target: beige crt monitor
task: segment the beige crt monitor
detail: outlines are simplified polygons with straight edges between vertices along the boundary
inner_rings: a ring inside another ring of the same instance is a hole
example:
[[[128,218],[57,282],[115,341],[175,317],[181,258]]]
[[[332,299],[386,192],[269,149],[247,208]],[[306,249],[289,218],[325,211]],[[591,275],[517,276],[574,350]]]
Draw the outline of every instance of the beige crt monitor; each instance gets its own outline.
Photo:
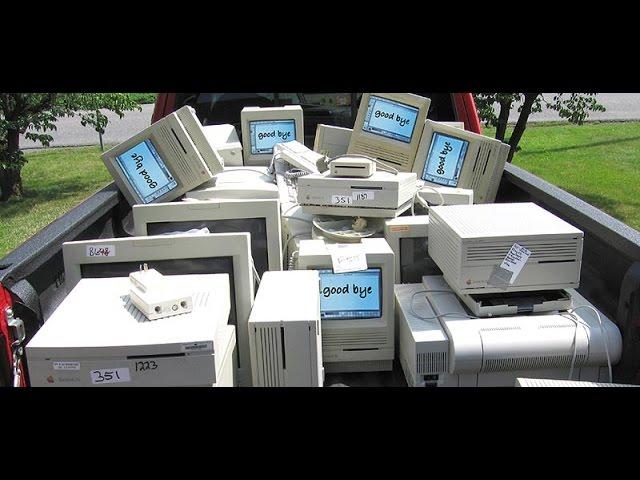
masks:
[[[304,124],[302,107],[298,105],[288,105],[281,107],[270,107],[266,108],[256,107],[245,107],[241,112],[242,141],[244,153],[244,165],[251,166],[269,166],[272,160],[275,144],[296,140],[304,144]]]
[[[394,254],[384,238],[368,238],[362,240],[360,244],[366,256],[367,270],[347,273],[334,273],[331,252],[324,240],[301,240],[298,258],[298,270],[316,270],[320,273],[321,290],[320,295],[323,363],[326,372],[346,372],[391,371],[394,354]]]
[[[230,199],[224,200],[190,201],[164,203],[151,205],[137,205],[132,208],[135,234],[140,236],[165,234],[172,232],[206,228],[213,234],[220,233],[247,232],[251,234],[251,250],[254,263],[260,276],[268,270],[282,270],[281,219],[278,199]]]
[[[102,154],[102,159],[106,167],[127,200],[131,204],[145,204],[172,200],[207,181],[223,169],[223,160],[211,146],[207,140],[194,110],[190,106],[185,106],[163,118],[115,147]]]
[[[67,242],[63,244],[63,255],[65,271],[66,287],[69,291],[83,278],[123,277],[138,269],[142,262],[166,275],[228,273],[232,287],[231,308],[229,323],[236,326],[238,371],[237,381],[239,386],[251,386],[251,376],[247,324],[254,299],[254,284],[251,264],[250,237],[249,233],[221,233],[208,235],[196,234],[184,234],[142,237],[133,237]]]
[[[347,154],[359,154],[374,157],[400,171],[405,172],[411,172],[418,148],[423,126],[427,116],[431,100],[411,93],[365,93],[362,98],[348,148]]]
[[[353,130],[348,128],[322,124],[318,124],[317,127],[313,150],[318,153],[324,155],[328,158],[333,158],[347,153]]]
[[[456,187],[474,190],[474,203],[493,203],[495,199],[510,148],[509,145],[488,137],[430,120],[426,120],[413,169],[418,177],[418,182],[423,181],[427,184],[449,187]]]

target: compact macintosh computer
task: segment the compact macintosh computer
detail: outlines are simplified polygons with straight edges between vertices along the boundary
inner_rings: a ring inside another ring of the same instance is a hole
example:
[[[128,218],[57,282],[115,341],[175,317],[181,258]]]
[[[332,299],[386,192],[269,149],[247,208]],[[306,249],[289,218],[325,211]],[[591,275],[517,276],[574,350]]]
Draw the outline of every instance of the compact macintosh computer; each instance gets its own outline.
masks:
[[[65,272],[65,286],[69,292],[82,278],[126,277],[143,263],[165,275],[202,274],[227,273],[229,277],[231,296],[231,309],[228,323],[236,327],[237,343],[236,349],[237,363],[237,381],[239,386],[251,385],[250,361],[247,331],[247,323],[254,300],[254,284],[251,264],[250,233],[219,233],[217,234],[183,234],[141,237],[132,237],[65,242],[62,247]]]
[[[347,154],[359,154],[373,157],[403,172],[411,172],[419,145],[423,126],[427,116],[431,100],[414,94],[406,93],[364,93],[362,98],[348,148]]]
[[[211,146],[207,140],[194,110],[190,106],[185,106],[153,124],[119,145],[102,154],[102,159],[106,167],[127,200],[132,205],[172,200],[207,181],[223,169],[223,160]]]
[[[324,373],[322,362],[322,346],[320,322],[319,276],[317,271],[303,270],[277,272],[267,272],[262,278],[249,321],[249,330],[253,385],[269,387],[323,387]]]
[[[277,199],[231,199],[229,200],[214,200],[173,202],[150,205],[138,205],[133,207],[133,217],[135,234],[139,236],[166,234],[172,232],[206,228],[212,233],[248,232],[251,236],[251,247],[252,257],[259,275],[269,270],[282,270],[282,257],[280,207]]]
[[[298,270],[317,270],[320,277],[320,299],[323,361],[326,372],[391,371],[394,354],[394,312],[393,295],[394,273],[394,255],[384,238],[362,239],[360,245],[366,257],[366,270],[342,273],[335,273],[333,269],[332,250],[323,240],[301,240],[298,259]]]
[[[510,146],[494,139],[438,122],[426,119],[412,169],[418,175],[418,179],[432,185],[473,189],[475,203],[489,203],[494,202]]]
[[[286,105],[288,106],[263,108],[257,107],[246,107],[241,111],[242,139],[244,154],[244,164],[250,166],[267,166],[271,163],[274,151],[274,144],[295,140],[304,144],[304,124],[302,107],[298,105]]]
[[[150,321],[132,303],[129,296],[129,277],[105,278],[85,278],[79,282],[35,335],[26,347],[31,385],[36,386],[234,386],[233,354],[235,345],[235,328],[228,323],[230,309],[229,278],[227,274],[177,276],[177,280],[192,292],[195,306],[191,312]]]

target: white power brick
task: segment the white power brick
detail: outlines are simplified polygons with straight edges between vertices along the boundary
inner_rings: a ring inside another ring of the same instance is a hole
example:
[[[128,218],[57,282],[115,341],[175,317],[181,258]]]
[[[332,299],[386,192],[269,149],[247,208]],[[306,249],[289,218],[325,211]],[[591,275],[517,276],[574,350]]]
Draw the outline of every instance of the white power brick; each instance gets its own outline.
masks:
[[[141,269],[129,275],[131,285],[130,290],[130,300],[149,320],[153,320],[185,313],[191,312],[193,308],[192,295],[185,295],[179,283],[172,281],[170,277],[166,277],[154,269],[149,270],[146,262]]]
[[[349,177],[364,178],[371,177],[376,171],[376,164],[372,161],[364,158],[352,157],[348,157],[339,158],[330,162],[330,175],[337,177]]]

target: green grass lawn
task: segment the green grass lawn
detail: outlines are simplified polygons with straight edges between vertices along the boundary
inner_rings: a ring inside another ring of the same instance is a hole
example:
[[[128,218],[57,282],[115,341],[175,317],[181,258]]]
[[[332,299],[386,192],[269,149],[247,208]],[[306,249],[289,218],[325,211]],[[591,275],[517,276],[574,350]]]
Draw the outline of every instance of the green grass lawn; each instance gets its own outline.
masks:
[[[28,162],[22,170],[23,184],[25,195],[20,199],[12,199],[6,203],[0,203],[0,258],[1,258],[54,220],[109,183],[112,179],[101,161],[99,147],[80,147],[78,148],[57,148],[31,152],[26,154]]]
[[[157,93],[131,93],[132,97],[136,101],[140,104],[146,104],[155,103],[157,95]]]
[[[513,163],[550,182],[617,218],[635,229],[640,230],[640,122],[604,122],[586,124],[579,126],[563,124],[539,124],[529,125],[520,143],[521,150],[515,154]],[[485,129],[484,134],[492,136],[496,131],[492,129]]]

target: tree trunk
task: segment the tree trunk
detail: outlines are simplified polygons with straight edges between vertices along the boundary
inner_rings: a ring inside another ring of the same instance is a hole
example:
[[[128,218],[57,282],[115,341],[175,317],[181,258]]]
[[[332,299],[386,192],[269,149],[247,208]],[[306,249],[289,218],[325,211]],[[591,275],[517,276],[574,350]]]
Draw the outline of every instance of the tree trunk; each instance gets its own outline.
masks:
[[[496,131],[495,138],[503,142],[505,137],[509,115],[511,108],[512,100],[508,99],[500,102],[500,111],[497,123],[497,127]]]
[[[23,195],[23,188],[21,176],[21,164],[16,161],[20,153],[19,146],[19,131],[15,129],[7,129],[7,144],[6,149],[2,152],[6,157],[4,166],[0,170],[0,201],[6,201],[13,196],[19,197]]]
[[[541,93],[524,93],[524,102],[518,119],[508,143],[511,147],[510,151],[507,158],[507,162],[511,163],[517,147],[526,128],[528,119],[531,113],[532,107],[536,99]]]

